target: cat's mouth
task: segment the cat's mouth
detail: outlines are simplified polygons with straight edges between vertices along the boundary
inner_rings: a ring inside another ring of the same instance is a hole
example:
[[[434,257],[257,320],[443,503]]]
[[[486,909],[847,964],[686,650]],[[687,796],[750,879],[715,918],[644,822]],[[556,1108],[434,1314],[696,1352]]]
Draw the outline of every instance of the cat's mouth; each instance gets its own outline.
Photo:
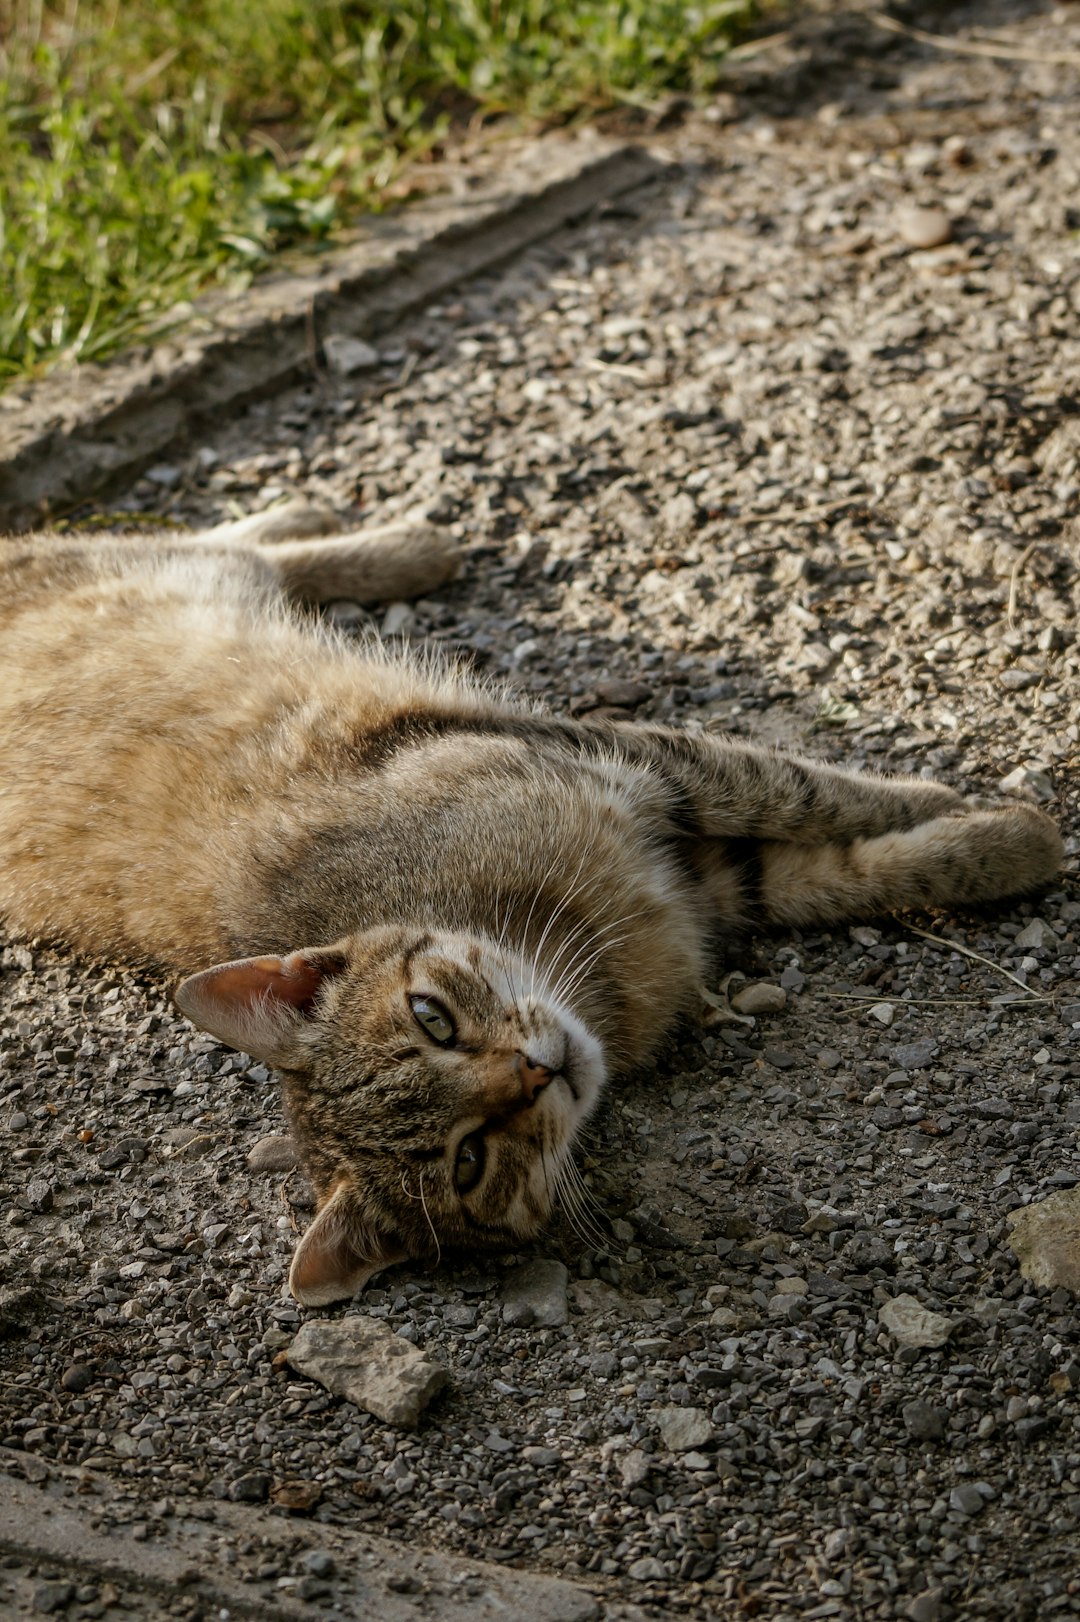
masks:
[[[597,1102],[606,1081],[607,1068],[601,1045],[592,1034],[569,1010],[562,1008],[558,1014],[566,1036],[565,1056],[557,1077],[565,1083],[577,1111],[577,1126],[591,1113]]]

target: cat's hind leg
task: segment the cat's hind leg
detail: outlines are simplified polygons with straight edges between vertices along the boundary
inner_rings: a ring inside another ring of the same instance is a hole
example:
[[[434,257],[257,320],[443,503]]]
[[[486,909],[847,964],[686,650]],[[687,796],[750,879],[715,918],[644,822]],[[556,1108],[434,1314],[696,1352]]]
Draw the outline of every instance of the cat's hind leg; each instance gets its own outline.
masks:
[[[612,729],[613,744],[624,758],[651,768],[674,792],[674,816],[683,831],[701,838],[747,838],[820,844],[904,830],[949,813],[960,814],[967,809],[959,793],[943,784],[922,779],[880,777],[871,773],[848,771],[785,751],[759,747],[719,735],[682,732],[660,727],[630,725]]]
[[[272,566],[285,593],[295,600],[315,604],[342,598],[367,603],[418,597],[436,589],[459,573],[460,553],[445,529],[420,521],[405,521],[376,528],[308,541],[284,541],[262,551],[260,555]]]
[[[806,846],[793,842],[762,842],[759,847],[758,904],[767,921],[797,926],[830,923],[869,917],[907,907],[951,907],[1022,895],[1048,883],[1059,870],[1065,853],[1060,835],[1052,820],[1033,806],[1019,805],[936,818],[909,830],[845,842]]]

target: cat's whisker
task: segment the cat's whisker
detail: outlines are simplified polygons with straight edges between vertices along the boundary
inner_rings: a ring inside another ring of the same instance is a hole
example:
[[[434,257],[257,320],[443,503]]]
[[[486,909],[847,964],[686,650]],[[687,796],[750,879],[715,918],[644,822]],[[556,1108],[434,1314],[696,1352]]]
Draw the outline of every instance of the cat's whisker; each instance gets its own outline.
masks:
[[[589,939],[579,942],[568,963],[564,966],[555,982],[548,990],[548,996],[552,1002],[566,1001],[569,990],[578,983],[578,971],[585,960],[594,961],[597,953],[604,951],[609,943],[599,940],[595,932],[590,932]]]
[[[565,912],[570,903],[582,893],[586,886],[586,880],[581,878],[582,871],[593,854],[593,842],[589,840],[584,843],[578,863],[568,887],[552,912],[532,953],[532,973],[528,999],[530,1003],[535,995],[536,979],[540,964],[540,956],[544,945],[553,926]],[[522,936],[524,941],[527,937],[527,929]]]
[[[582,1174],[575,1164],[574,1173],[580,1199],[593,1224],[600,1233],[606,1246],[610,1249],[613,1241],[608,1214],[594,1192],[586,1183]]]
[[[578,947],[583,947],[586,951],[594,938],[591,932],[591,925],[587,919],[582,919],[567,935],[553,955],[551,967],[554,971],[561,957],[568,954],[568,962],[559,966],[553,985],[548,985],[548,995],[554,998],[558,995],[557,987],[562,976],[576,959]],[[583,940],[584,936],[589,936],[589,940]]]
[[[436,1267],[441,1263],[441,1245],[431,1217],[424,1191],[423,1178],[423,1170],[418,1173],[419,1181],[419,1195],[414,1195],[407,1185],[405,1172],[401,1177],[401,1185],[403,1193],[408,1200],[420,1203],[435,1246],[436,1254]]]
[[[560,999],[569,1000],[586,975],[600,957],[621,945],[629,938],[626,934],[601,943],[592,954],[579,965],[574,974],[560,989]]]
[[[550,932],[558,920],[584,887],[585,881],[578,882],[587,858],[591,855],[591,844],[586,844],[583,849],[569,887],[558,904],[550,915],[533,952],[532,971],[529,999],[531,1001],[535,991],[536,974],[539,964],[540,955]]]
[[[441,1245],[429,1211],[424,1189],[423,1171],[419,1175],[419,1183],[420,1199],[423,1211],[436,1248],[436,1267],[441,1264]]]
[[[507,997],[516,1005],[515,985],[509,956],[507,951],[506,942],[512,915],[512,897],[508,894],[503,897],[496,893],[494,926],[497,933],[491,943],[492,954],[505,979]],[[500,914],[505,900],[505,911],[500,924]]]
[[[584,945],[583,952],[590,952],[591,957],[607,951],[624,942],[629,936],[629,931],[616,935],[614,931],[632,920],[635,915],[631,914],[624,918],[615,920],[608,928],[594,933],[591,940]],[[581,960],[583,953],[579,951],[563,983],[568,984],[579,977],[581,970]]]
[[[556,1198],[561,1214],[579,1241],[588,1249],[596,1249],[596,1243],[581,1223],[577,1203],[571,1190],[560,1181],[556,1187]]]
[[[495,927],[498,933],[494,945],[495,955],[503,956],[512,913],[512,897],[507,893],[505,896],[496,895],[495,908]],[[503,902],[505,902],[505,912],[500,926],[499,917]]]
[[[590,1247],[596,1251],[612,1255],[613,1251],[613,1242],[609,1234],[601,1229],[594,1220],[586,1208],[579,1206],[578,1219],[579,1224],[587,1234]]]
[[[559,1189],[562,1206],[578,1237],[591,1248],[605,1250],[610,1249],[611,1239],[602,1231],[591,1210],[591,1197],[572,1158],[568,1157],[561,1178]]]
[[[630,912],[610,921],[592,934],[590,940],[581,946],[570,961],[560,972],[560,976],[550,994],[554,1000],[565,994],[565,988],[577,965],[583,951],[587,952],[592,947],[598,945],[609,946],[616,943],[604,940],[610,933],[641,916],[647,909],[643,907]]]
[[[527,940],[528,934],[537,905],[552,874],[558,864],[558,853],[544,872],[535,891],[521,931],[521,938],[523,943]]]

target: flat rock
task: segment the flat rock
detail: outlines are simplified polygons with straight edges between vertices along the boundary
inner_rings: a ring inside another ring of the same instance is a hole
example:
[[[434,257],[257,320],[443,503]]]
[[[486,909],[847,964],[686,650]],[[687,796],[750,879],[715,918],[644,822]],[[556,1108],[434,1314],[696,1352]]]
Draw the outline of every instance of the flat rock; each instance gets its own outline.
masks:
[[[1048,774],[1044,771],[1031,767],[1021,765],[999,780],[998,788],[1004,793],[1024,797],[1040,802],[1048,802],[1054,798],[1054,786]]]
[[[949,215],[940,207],[907,205],[898,209],[895,218],[896,230],[902,241],[910,247],[918,249],[929,249],[945,245],[953,239],[953,226]]]
[[[732,1007],[741,1014],[756,1015],[781,1011],[787,1006],[787,995],[782,987],[765,982],[760,982],[744,986],[730,998]]]
[[[1042,919],[1034,918],[1026,925],[1015,938],[1015,946],[1024,951],[1045,949],[1058,946],[1058,938],[1052,927]]]
[[[664,1446],[671,1452],[686,1452],[699,1448],[712,1440],[715,1433],[712,1423],[705,1411],[687,1407],[670,1406],[659,1409],[655,1416],[657,1428]]]
[[[356,1316],[337,1320],[313,1320],[304,1324],[288,1349],[287,1358],[293,1368],[389,1424],[415,1428],[423,1410],[448,1381],[448,1371],[379,1321]]]
[[[340,375],[349,376],[361,371],[373,369],[380,364],[380,356],[373,346],[361,340],[346,335],[330,334],[323,339],[323,348],[327,364]]]
[[[516,1326],[558,1327],[566,1323],[569,1315],[567,1295],[569,1276],[564,1264],[554,1259],[538,1258],[515,1269],[508,1275],[502,1292],[504,1320]]]
[[[948,1420],[947,1411],[923,1399],[914,1399],[903,1405],[901,1412],[906,1432],[916,1440],[939,1440],[944,1436]]]
[[[897,1067],[906,1071],[913,1071],[929,1068],[938,1051],[938,1044],[930,1039],[923,1039],[909,1043],[901,1044],[892,1050],[892,1060]]]
[[[258,1140],[248,1152],[247,1163],[250,1170],[262,1172],[286,1172],[295,1168],[300,1162],[299,1152],[293,1139],[286,1135],[268,1135]]]
[[[644,683],[620,678],[612,678],[596,682],[594,690],[602,705],[623,708],[634,708],[648,701],[653,695],[653,689]]]
[[[1035,1285],[1051,1288],[1060,1286],[1080,1294],[1080,1186],[1053,1193],[1043,1200],[1010,1212],[1005,1219],[1009,1228],[1008,1242],[1018,1259],[1022,1275]]]
[[[951,1320],[926,1308],[914,1296],[903,1294],[883,1304],[879,1311],[879,1321],[894,1338],[900,1347],[921,1348],[936,1348],[945,1344],[955,1326]]]

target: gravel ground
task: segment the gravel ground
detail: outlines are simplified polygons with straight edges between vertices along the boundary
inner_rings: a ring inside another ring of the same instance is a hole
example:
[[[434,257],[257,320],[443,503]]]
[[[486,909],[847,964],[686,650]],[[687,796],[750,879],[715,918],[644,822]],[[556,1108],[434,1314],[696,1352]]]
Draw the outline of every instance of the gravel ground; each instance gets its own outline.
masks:
[[[0,1107],[6,1200],[0,1445],[109,1474],[130,1488],[133,1535],[147,1537],[186,1493],[255,1502],[579,1579],[607,1603],[650,1617],[1005,1619],[1080,1614],[1076,1532],[1080,1504],[1079,1357],[1073,1294],[1026,1284],[1005,1238],[1008,1211],[1080,1182],[1080,896],[1070,875],[1057,891],[1006,911],[879,920],[846,930],[756,940],[725,968],[781,990],[751,1024],[679,1032],[656,1068],[613,1096],[582,1157],[596,1211],[559,1227],[531,1254],[550,1263],[522,1282],[520,1257],[389,1273],[357,1303],[447,1366],[451,1382],[413,1432],[395,1430],[293,1373],[281,1356],[305,1316],[282,1292],[288,1253],[311,1208],[299,1174],[248,1169],[254,1143],[283,1127],[272,1077],[175,1018],[163,985],[32,942],[0,947]],[[967,791],[1028,793],[1062,817],[1076,857],[1080,455],[1080,10],[1011,4],[940,12],[925,27],[996,44],[999,56],[956,54],[873,29],[838,30],[778,83],[799,93],[721,97],[709,117],[660,131],[671,174],[385,337],[377,366],[257,406],[186,460],[152,470],[121,505],[199,524],[301,489],[380,521],[420,507],[468,544],[467,572],[437,600],[387,609],[386,632],[439,644],[575,714],[600,706],[799,745],[838,761],[940,775]],[[902,1347],[879,1315],[900,1294],[945,1317],[949,1337],[937,1349]],[[254,1551],[238,1573],[255,1586],[279,1577]],[[101,1614],[76,1597],[64,1615]]]

